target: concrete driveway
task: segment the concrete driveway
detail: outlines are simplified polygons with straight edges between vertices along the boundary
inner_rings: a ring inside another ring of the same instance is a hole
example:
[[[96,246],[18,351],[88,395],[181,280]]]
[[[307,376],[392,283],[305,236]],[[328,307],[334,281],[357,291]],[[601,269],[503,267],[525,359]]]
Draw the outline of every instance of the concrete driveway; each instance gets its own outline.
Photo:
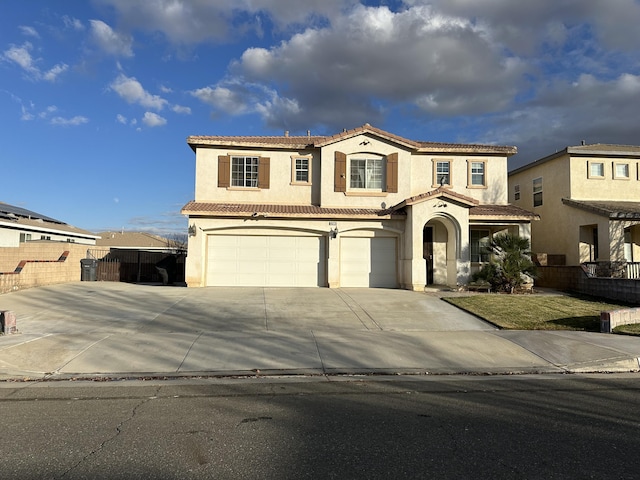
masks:
[[[638,370],[640,353],[640,339],[581,332],[533,332],[501,331],[429,294],[387,289],[202,288],[198,289],[102,282],[80,282],[32,289],[0,295],[0,310],[12,310],[16,315],[19,334],[0,336],[0,379],[25,379],[36,380],[103,377],[114,378],[185,376],[312,374],[316,375],[359,374],[549,373]]]
[[[285,331],[296,330],[333,331],[343,329],[373,331],[425,331],[492,330],[492,326],[432,296],[404,290],[299,288],[217,287],[190,289],[182,287],[157,286],[104,282],[80,282],[30,289],[0,296],[0,310],[12,310],[18,315],[18,330],[23,334],[42,334],[108,332],[114,333],[139,332],[149,333],[190,332]]]

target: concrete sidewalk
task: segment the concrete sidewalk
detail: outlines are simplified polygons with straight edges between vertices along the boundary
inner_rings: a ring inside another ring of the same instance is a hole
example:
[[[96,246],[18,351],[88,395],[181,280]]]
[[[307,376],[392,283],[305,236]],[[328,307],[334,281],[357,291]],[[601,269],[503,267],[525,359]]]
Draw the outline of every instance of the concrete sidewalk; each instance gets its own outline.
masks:
[[[0,310],[13,310],[17,316],[18,334],[0,337],[0,380],[185,376],[279,374],[481,374],[621,372],[639,371],[640,338],[607,334],[561,331],[501,331],[431,295],[401,290],[367,289],[217,288],[194,289],[117,283],[79,282],[0,295]]]

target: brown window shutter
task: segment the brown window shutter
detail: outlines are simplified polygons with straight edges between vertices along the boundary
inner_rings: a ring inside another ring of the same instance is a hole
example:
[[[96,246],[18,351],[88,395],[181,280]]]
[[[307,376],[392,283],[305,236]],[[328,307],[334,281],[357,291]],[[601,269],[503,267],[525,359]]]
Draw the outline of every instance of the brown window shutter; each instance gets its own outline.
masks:
[[[218,187],[226,188],[230,186],[230,156],[218,156]]]
[[[258,188],[265,189],[270,189],[270,157],[259,157],[258,178]]]
[[[386,191],[390,193],[398,193],[398,153],[392,153],[387,156],[386,161]]]
[[[335,151],[334,178],[334,192],[346,192],[346,154],[341,152]]]

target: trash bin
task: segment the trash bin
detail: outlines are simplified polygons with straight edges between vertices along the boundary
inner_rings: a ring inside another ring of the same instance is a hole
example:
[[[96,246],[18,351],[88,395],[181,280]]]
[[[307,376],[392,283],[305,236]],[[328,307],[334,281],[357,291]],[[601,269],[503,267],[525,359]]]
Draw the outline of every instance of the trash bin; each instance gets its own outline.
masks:
[[[81,259],[81,281],[97,281],[97,260],[93,259]]]

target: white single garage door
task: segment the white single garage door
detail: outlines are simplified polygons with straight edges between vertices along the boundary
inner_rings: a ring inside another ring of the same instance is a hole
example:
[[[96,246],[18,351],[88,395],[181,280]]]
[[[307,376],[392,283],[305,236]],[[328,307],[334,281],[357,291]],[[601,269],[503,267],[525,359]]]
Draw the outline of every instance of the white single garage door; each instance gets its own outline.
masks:
[[[325,242],[323,237],[289,236],[250,236],[210,235],[208,239],[208,250],[206,282],[207,286],[284,286],[305,287],[326,285],[326,265]]]
[[[397,264],[396,239],[385,237],[368,238],[348,237],[340,237],[340,287],[373,287],[394,288],[398,287],[397,278]]]

